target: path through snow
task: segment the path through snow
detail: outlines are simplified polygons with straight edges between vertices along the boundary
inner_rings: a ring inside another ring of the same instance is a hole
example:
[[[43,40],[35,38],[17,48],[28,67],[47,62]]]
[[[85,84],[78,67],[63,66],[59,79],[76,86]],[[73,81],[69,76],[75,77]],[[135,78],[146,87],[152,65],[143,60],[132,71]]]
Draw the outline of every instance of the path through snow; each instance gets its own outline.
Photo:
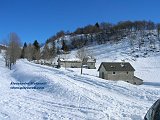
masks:
[[[31,63],[25,60],[19,60],[15,66],[13,70],[10,71],[4,67],[4,62],[1,56],[0,61],[0,96],[0,119],[3,120],[42,120],[57,120],[61,119],[70,120],[75,120],[79,119],[86,120],[134,120],[142,120],[147,110],[160,96],[160,87],[152,87],[145,85],[137,86],[126,83],[121,81],[117,82],[103,80],[94,76],[86,75],[80,75],[75,72],[67,70],[51,68],[52,67],[43,66]],[[43,90],[22,90],[10,89],[10,82],[47,82],[47,84]]]

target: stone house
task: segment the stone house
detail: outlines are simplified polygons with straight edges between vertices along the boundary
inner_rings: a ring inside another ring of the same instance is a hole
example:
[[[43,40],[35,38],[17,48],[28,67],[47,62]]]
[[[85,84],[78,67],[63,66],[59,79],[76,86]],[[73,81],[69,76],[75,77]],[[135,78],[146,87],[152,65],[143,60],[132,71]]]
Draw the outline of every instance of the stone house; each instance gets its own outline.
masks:
[[[112,80],[122,80],[128,82],[132,84],[134,84],[138,85],[143,84],[143,80],[142,80],[139,78],[135,76],[134,77],[134,72],[135,70],[132,65],[128,62],[102,62],[98,70],[99,72],[99,77],[103,79]]]
[[[70,68],[81,68],[82,64],[82,60],[78,59],[58,59],[58,61],[57,61],[59,66],[61,67]],[[86,68],[91,69],[95,69],[96,67],[95,66],[96,60],[94,59],[85,59],[83,63],[84,66],[86,66]]]
[[[95,65],[96,61],[96,59],[92,58],[85,58],[83,62],[83,65],[86,65],[88,69],[96,69]]]

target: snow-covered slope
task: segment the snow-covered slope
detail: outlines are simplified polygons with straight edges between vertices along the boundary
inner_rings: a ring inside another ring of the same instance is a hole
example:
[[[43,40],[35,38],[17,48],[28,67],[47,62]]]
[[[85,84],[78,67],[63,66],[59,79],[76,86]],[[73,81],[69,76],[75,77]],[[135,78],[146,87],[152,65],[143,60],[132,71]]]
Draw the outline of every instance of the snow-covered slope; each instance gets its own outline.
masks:
[[[5,68],[4,60],[1,54],[0,55],[0,114],[0,120],[62,120],[60,119],[69,120],[143,120],[143,118],[149,108],[160,96],[160,53],[153,49],[145,46],[149,44],[144,44],[140,50],[137,49],[137,43],[135,43],[135,52],[132,52],[129,39],[125,38],[124,40],[115,43],[109,42],[102,45],[93,45],[87,46],[88,51],[96,58],[96,69],[83,69],[83,75],[80,75],[80,69],[72,68],[68,68],[66,69],[62,68],[58,69],[46,66],[44,66],[32,63],[25,60],[19,60],[16,64],[11,71]],[[105,80],[98,78],[98,72],[97,70],[101,62],[116,61],[121,61],[122,59],[131,63],[135,69],[135,75],[140,78],[144,80],[144,84],[139,86],[134,85],[120,81],[111,81]],[[36,83],[46,83],[41,85],[45,89],[12,89],[9,87],[36,87],[40,86],[36,84],[32,85],[14,85],[11,83]],[[57,57],[72,59],[76,59],[76,54],[77,50],[73,50],[70,54],[57,56]],[[69,42],[69,36],[65,39]],[[145,43],[149,42],[146,38]],[[61,40],[59,40],[59,45],[61,44]],[[156,47],[158,48],[158,43]]]
[[[134,54],[132,51],[132,47],[130,45],[130,41],[126,39],[123,40],[116,43],[107,42],[106,44],[98,45],[87,46],[87,50],[89,54],[94,55],[92,56],[96,58],[96,70],[84,70],[84,74],[92,75],[94,76],[98,76],[98,71],[97,71],[102,61],[103,62],[110,62],[115,61],[120,62],[123,60],[124,60],[131,63],[135,69],[136,70],[135,73],[136,76],[141,78],[144,80],[145,84],[149,84],[148,82],[152,83],[153,82],[160,84],[160,61],[160,52],[155,50],[150,49],[148,47],[144,46],[140,49],[142,50],[138,50],[137,45],[135,45],[135,50]],[[74,50],[70,52],[72,53],[66,55],[66,54],[58,56],[58,57],[65,58],[74,58],[76,59],[77,50]],[[72,68],[71,70],[79,72],[79,69]],[[158,44],[157,42],[157,50],[159,49]],[[145,50],[145,49],[148,49],[147,53]],[[148,42],[147,39],[146,42]]]
[[[97,59],[97,63],[96,66],[98,67],[101,61],[107,61],[120,60],[124,58],[132,62],[133,66],[137,69],[136,75],[144,78],[147,82],[143,85],[137,86],[120,81],[117,82],[104,80],[96,77],[97,71],[93,70],[92,74],[87,70],[85,70],[83,75],[80,76],[79,69],[58,69],[31,63],[26,60],[19,60],[11,71],[4,67],[4,61],[1,55],[0,58],[0,101],[0,120],[62,120],[60,119],[69,120],[135,120],[142,120],[145,114],[148,109],[160,96],[160,84],[155,84],[155,81],[160,83],[158,77],[159,76],[155,77],[160,70],[159,56],[155,57],[144,58],[140,58],[136,61],[132,61],[131,57],[126,57],[126,54],[121,54],[123,49],[125,50],[127,45],[122,47],[118,49],[120,45],[114,45],[117,47],[105,47],[99,46],[89,47],[90,50],[96,50],[94,53]],[[11,82],[19,83],[20,82],[35,82],[48,83],[44,85],[44,89],[39,89],[35,90],[31,89],[10,89],[11,85],[10,86]],[[69,55],[73,57],[76,51],[74,51]],[[147,78],[148,75],[151,75],[151,78]],[[153,76],[152,73],[156,73]]]

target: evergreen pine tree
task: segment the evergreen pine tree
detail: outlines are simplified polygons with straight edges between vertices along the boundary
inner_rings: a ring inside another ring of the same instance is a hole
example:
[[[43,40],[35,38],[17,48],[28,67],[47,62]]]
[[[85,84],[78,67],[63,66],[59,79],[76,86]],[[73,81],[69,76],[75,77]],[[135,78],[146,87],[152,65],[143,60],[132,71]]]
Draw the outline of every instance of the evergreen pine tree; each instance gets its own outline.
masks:
[[[37,51],[38,49],[39,51],[40,47],[39,44],[37,40],[35,40],[33,44],[33,45]]]
[[[37,40],[35,40],[33,44],[33,60],[39,60],[40,58],[40,48],[39,44]]]
[[[21,58],[25,58],[26,54],[25,56],[26,52],[25,54],[25,50],[27,47],[27,43],[25,41],[21,54]]]
[[[98,28],[100,27],[98,22],[94,25]]]

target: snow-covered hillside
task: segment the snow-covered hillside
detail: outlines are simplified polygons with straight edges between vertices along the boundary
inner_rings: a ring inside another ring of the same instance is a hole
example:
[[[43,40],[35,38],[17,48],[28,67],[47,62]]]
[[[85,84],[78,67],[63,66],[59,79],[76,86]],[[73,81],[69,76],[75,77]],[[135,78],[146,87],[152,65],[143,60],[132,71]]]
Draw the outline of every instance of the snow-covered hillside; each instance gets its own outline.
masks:
[[[62,120],[60,119],[69,120],[143,120],[143,118],[149,108],[160,96],[160,52],[154,49],[150,49],[150,47],[146,47],[148,40],[146,37],[144,44],[141,48],[141,50],[138,50],[138,43],[135,42],[134,53],[130,44],[130,41],[127,37],[123,40],[115,43],[111,42],[101,45],[93,45],[87,46],[89,53],[93,55],[96,59],[96,69],[83,69],[83,75],[80,75],[80,68],[62,68],[58,69],[29,62],[26,60],[19,60],[16,64],[11,71],[4,67],[5,64],[2,56],[0,53],[0,95],[0,120]],[[105,80],[98,78],[98,72],[97,70],[101,62],[117,61],[121,61],[122,59],[131,63],[135,69],[135,75],[140,78],[144,80],[144,84],[138,86],[123,82],[124,81],[111,81]],[[76,54],[77,50],[73,50],[70,54],[61,55],[57,57],[72,59],[76,59]],[[22,89],[22,88],[27,87],[40,87],[44,87],[44,89]],[[22,87],[19,89],[11,89],[11,87]],[[32,85],[27,83],[45,83],[46,84],[32,84]],[[18,83],[26,83],[28,84],[24,84],[18,85]],[[65,39],[69,41],[69,36]],[[158,42],[156,46],[158,49]],[[61,41],[59,41],[60,46]],[[55,62],[57,61],[55,58]]]
[[[91,70],[84,69],[84,74],[80,75],[80,69],[63,69],[65,68],[58,69],[54,68],[31,63],[26,60],[19,60],[11,71],[4,67],[4,61],[2,56],[0,56],[0,75],[1,73],[0,82],[0,108],[0,120],[62,120],[60,119],[69,120],[142,120],[146,112],[149,108],[160,96],[160,73],[159,75],[160,67],[160,57],[159,53],[154,53],[150,52],[146,58],[142,57],[138,58],[134,58],[128,54],[127,49],[129,52],[129,45],[125,42],[121,42],[117,44],[108,44],[88,47],[88,50],[93,52],[94,55],[97,59],[96,67],[98,68],[102,61],[119,61],[124,58],[126,61],[130,61],[133,66],[136,70],[135,74],[140,78],[144,79],[144,85],[137,86],[121,81],[116,82],[112,81],[104,80],[97,77],[98,74],[97,69]],[[44,89],[10,89],[11,85],[11,82],[18,83],[23,82],[21,83],[27,82],[25,83],[33,82],[44,83]],[[71,52],[67,57],[74,57],[76,53],[76,50]]]
[[[138,45],[136,43],[134,53],[133,51],[129,41],[128,38],[121,41],[115,43],[109,42],[105,44],[99,45],[95,45],[87,46],[87,52],[96,58],[96,70],[89,70],[85,69],[84,72],[84,74],[92,75],[94,76],[98,76],[98,71],[97,71],[102,61],[103,62],[112,62],[117,61],[115,62],[120,62],[123,60],[132,64],[136,71],[135,70],[135,75],[143,79],[146,85],[149,81],[151,83],[153,82],[160,83],[160,73],[159,75],[160,67],[160,52],[158,51],[159,47],[158,48],[158,43],[156,44],[157,50],[150,49],[150,48],[145,46],[145,44],[141,49],[141,50],[138,49]],[[78,50],[72,50],[70,54],[66,54],[58,56],[58,57],[63,58],[69,58],[76,59],[76,55]],[[81,71],[79,69],[71,68],[69,69],[72,70],[76,72],[77,72]],[[145,43],[149,42],[147,41],[149,40],[145,40]],[[54,62],[58,61],[57,60],[56,58]],[[148,49],[148,51],[145,50]]]
[[[140,48],[141,46],[142,48],[141,50],[145,51],[145,52],[149,50],[151,49],[149,48],[159,47],[160,43],[159,42],[157,32],[158,34],[157,30],[145,30],[143,31],[136,31],[132,32],[130,31],[127,35],[127,31],[125,38],[124,36],[119,39],[119,40],[115,38],[114,40],[112,38],[111,40],[104,42],[106,43],[110,43],[109,41],[113,42],[111,43],[116,43],[115,41],[119,41],[124,40],[129,42],[128,45],[132,44],[131,48],[133,48],[133,45],[135,50],[140,44]],[[74,40],[78,42],[79,39],[82,43],[87,39],[87,45],[93,45],[98,44],[97,41],[96,34],[93,34],[92,36],[93,38],[92,43],[90,39],[90,34],[78,34],[76,35],[65,35],[56,39],[57,40],[54,40],[56,48],[57,48],[61,49],[62,47],[62,42],[64,41],[65,44],[71,49],[75,48],[72,43]],[[49,48],[53,45],[53,41],[49,41],[51,42],[47,43]],[[42,52],[44,47],[44,46],[42,46],[41,49]],[[86,37],[87,36],[89,37]],[[156,44],[158,45],[155,45]]]

